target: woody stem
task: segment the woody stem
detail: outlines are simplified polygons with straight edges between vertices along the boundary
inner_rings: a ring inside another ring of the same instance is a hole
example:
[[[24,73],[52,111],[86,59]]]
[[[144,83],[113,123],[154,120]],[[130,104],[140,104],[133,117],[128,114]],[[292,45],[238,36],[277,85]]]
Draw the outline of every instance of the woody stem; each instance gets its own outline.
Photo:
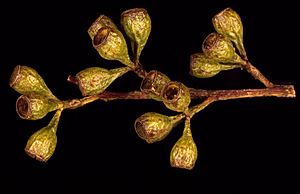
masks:
[[[275,85],[271,88],[257,89],[250,89],[228,90],[208,90],[196,89],[190,88],[191,99],[207,98],[211,99],[213,103],[213,101],[225,100],[234,99],[244,98],[263,97],[297,97],[293,85]],[[83,99],[76,99],[64,101],[64,109],[73,109],[78,108],[94,101],[97,100],[109,101],[114,100],[141,100],[152,99],[148,94],[138,91],[126,92],[127,93],[113,92],[106,91],[102,93],[82,98]]]

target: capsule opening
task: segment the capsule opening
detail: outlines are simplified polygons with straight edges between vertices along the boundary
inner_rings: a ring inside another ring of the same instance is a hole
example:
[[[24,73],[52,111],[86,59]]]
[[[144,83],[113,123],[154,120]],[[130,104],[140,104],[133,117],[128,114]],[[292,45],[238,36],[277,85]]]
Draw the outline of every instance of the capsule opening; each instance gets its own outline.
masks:
[[[145,138],[146,134],[145,135],[145,130],[143,125],[140,121],[136,121],[138,122],[135,122],[135,130],[138,135],[143,139]]]
[[[106,27],[102,27],[104,28],[100,28],[94,37],[93,43],[96,47],[97,46],[105,42],[106,41],[108,36],[110,32],[110,28]]]
[[[177,98],[180,91],[180,89],[177,85],[173,84],[171,84],[165,87],[167,88],[164,91],[164,98],[171,101]]]
[[[28,118],[30,113],[30,106],[27,98],[23,96],[21,96],[21,97],[17,99],[16,105],[16,109],[18,114],[21,118]]]

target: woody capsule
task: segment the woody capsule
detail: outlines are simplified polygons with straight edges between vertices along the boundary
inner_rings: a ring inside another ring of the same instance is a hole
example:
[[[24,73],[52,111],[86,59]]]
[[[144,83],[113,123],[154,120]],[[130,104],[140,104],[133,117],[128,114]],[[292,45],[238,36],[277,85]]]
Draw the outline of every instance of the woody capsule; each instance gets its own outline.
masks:
[[[198,154],[197,147],[193,139],[191,130],[190,125],[190,120],[188,117],[185,122],[185,125],[184,130],[182,135],[172,148],[170,156],[170,163],[172,167],[181,168],[191,170],[194,166],[196,162]]]
[[[119,61],[125,65],[134,68],[135,64],[130,60],[129,56],[126,42],[124,37],[122,33],[118,30],[116,26],[108,17],[101,15],[91,26],[88,30],[89,35],[92,40],[93,47],[97,50],[101,57],[108,60],[115,60]]]
[[[149,15],[148,14],[147,10],[146,10],[142,8],[133,8],[135,9],[131,9],[124,11],[121,15],[121,23],[127,36],[129,37],[131,41],[131,45],[133,52],[135,56],[135,62],[138,63],[141,53],[146,44],[151,31],[151,20]]]
[[[30,67],[22,65],[17,65],[14,69],[11,75],[9,85],[16,91],[21,94],[37,93],[45,96],[52,99],[57,99],[52,93],[45,83],[43,79],[36,70]]]
[[[212,77],[225,70],[230,70],[239,67],[238,65],[230,64],[225,64],[219,63],[207,57],[202,53],[194,53],[196,54],[192,54],[190,58],[190,74],[198,78],[208,78]]]
[[[239,52],[243,59],[248,60],[247,57],[243,42],[243,25],[240,16],[234,10],[230,8],[226,8],[212,18],[212,22],[216,31],[229,39],[235,44]]]
[[[39,130],[32,135],[30,137],[26,144],[25,151],[28,155],[37,160],[43,162],[47,162],[53,154],[55,150],[57,142],[57,138],[56,134],[59,121],[61,114],[62,109],[57,111],[47,126]]]
[[[134,125],[136,133],[137,133],[140,138],[144,140],[148,143],[152,143],[163,140],[178,123],[183,117],[183,115],[173,116],[168,116],[153,112],[149,112],[142,115],[138,118],[136,120]]]
[[[234,64],[234,63],[241,64],[245,63],[245,62],[235,51],[235,49],[231,41],[227,38],[221,34],[214,32],[208,35],[204,41],[202,45],[202,50],[206,57],[207,57],[217,62]]]
[[[76,80],[80,90],[83,96],[95,95],[96,94],[102,93],[110,84],[118,78],[126,73],[132,69],[129,67],[125,67],[117,68],[109,70],[104,68],[96,67],[91,67],[86,69],[85,69],[76,74]]]

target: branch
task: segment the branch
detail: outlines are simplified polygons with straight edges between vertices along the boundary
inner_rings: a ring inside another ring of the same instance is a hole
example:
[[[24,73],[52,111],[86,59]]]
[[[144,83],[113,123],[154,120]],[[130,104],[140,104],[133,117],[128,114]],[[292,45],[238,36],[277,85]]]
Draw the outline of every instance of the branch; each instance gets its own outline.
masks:
[[[252,89],[230,90],[208,90],[196,89],[190,88],[191,98],[196,99],[203,98],[207,98],[207,97],[213,101],[225,100],[234,99],[244,98],[263,97],[296,97],[295,91],[293,85],[276,85],[272,88],[256,89]],[[67,101],[64,101],[64,109],[75,109],[97,100],[109,101],[114,100],[142,100],[151,99],[151,97],[145,93],[137,91],[127,92],[129,93],[112,92],[106,91],[102,93],[82,98],[83,99],[75,99]]]
[[[206,97],[208,98],[201,103],[190,108],[188,112],[185,114],[192,118],[196,113],[197,113],[202,110],[206,107],[213,102],[223,100],[238,99],[242,98],[263,97],[296,97],[296,94],[293,85],[276,85],[271,88],[259,89],[252,89],[230,90],[219,90],[211,91],[199,90],[198,93],[196,89],[192,89],[192,98],[196,98],[200,97],[201,98]]]
[[[191,96],[193,99],[197,98],[212,97],[212,96],[218,100],[222,100],[235,99],[242,98],[263,97],[296,97],[296,94],[293,85],[274,85],[274,86],[270,88],[256,89],[250,89],[230,90],[201,90],[190,88],[190,92]]]

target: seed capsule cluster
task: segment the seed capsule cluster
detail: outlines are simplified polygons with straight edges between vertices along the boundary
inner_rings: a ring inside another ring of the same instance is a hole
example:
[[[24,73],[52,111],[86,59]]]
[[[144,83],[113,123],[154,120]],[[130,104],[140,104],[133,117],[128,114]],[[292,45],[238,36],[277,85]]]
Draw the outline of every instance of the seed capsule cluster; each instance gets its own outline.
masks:
[[[53,95],[52,93],[45,83],[42,77],[38,74],[39,73],[30,67],[18,65],[14,69],[10,79],[10,86],[22,95],[17,99],[16,104],[16,110],[19,116],[23,119],[31,120],[35,120],[40,119],[44,117],[50,112],[56,110],[56,113],[48,125],[34,133],[29,139],[25,148],[25,152],[30,156],[40,161],[45,162],[52,156],[55,150],[57,142],[57,138],[56,133],[58,124],[62,109],[63,102]]]
[[[210,33],[203,42],[202,47],[202,52],[191,55],[190,60],[190,74],[196,77],[201,78],[209,78],[214,76],[220,72],[224,70],[228,70],[236,68],[241,68],[243,64],[244,64],[248,61],[244,47],[243,42],[243,27],[242,22],[239,16],[235,11],[230,8],[225,9],[212,18],[212,22],[214,27],[217,32]],[[235,48],[239,49],[237,53]]]
[[[90,67],[78,72],[72,81],[77,84],[84,99],[80,100],[61,101],[53,94],[37,71],[30,67],[19,65],[15,67],[10,79],[10,86],[21,95],[16,102],[16,110],[21,119],[34,120],[43,119],[49,112],[56,111],[48,125],[35,132],[29,139],[26,145],[25,150],[28,155],[40,161],[47,162],[54,153],[57,142],[56,133],[61,113],[64,109],[77,107],[98,99],[113,82],[127,72],[132,71],[142,78],[140,86],[140,93],[150,98],[163,103],[165,107],[177,113],[175,116],[168,116],[154,112],[148,112],[143,114],[135,120],[134,128],[138,136],[148,143],[154,143],[165,139],[177,124],[185,117],[185,123],[182,135],[173,146],[170,153],[170,166],[178,168],[193,169],[196,163],[198,155],[197,146],[193,138],[191,128],[191,118],[215,99],[208,98],[203,102],[207,102],[190,108],[192,90],[180,82],[172,80],[165,74],[157,70],[145,71],[140,62],[140,57],[149,37],[152,28],[150,16],[144,8],[136,8],[124,11],[121,15],[121,24],[126,35],[124,36],[111,19],[104,15],[99,16],[92,24],[88,30],[92,45],[103,59],[120,61],[125,66],[113,69],[107,69],[100,67]],[[216,32],[211,33],[207,36],[202,45],[202,52],[192,54],[190,58],[190,74],[198,78],[207,78],[212,77],[224,70],[230,70],[236,68],[244,68],[249,63],[243,43],[243,26],[239,16],[232,8],[227,8],[213,17],[212,21]],[[133,59],[129,57],[126,37],[129,38]],[[252,66],[246,70],[254,72],[255,76],[261,75],[259,71]],[[274,86],[264,76],[263,82],[267,86]]]

